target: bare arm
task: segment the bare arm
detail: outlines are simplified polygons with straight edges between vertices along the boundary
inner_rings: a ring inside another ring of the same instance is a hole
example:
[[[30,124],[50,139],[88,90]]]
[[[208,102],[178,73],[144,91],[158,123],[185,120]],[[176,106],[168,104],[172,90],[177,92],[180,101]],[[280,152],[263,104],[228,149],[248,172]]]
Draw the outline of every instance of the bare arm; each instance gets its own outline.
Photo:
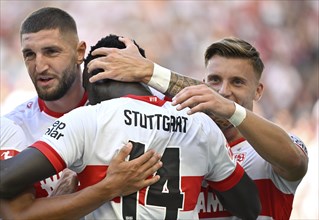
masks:
[[[290,181],[293,181],[301,179],[307,171],[308,159],[304,152],[298,147],[294,143],[286,132],[277,125],[267,120],[248,110],[246,110],[247,114],[245,119],[237,128],[246,140],[251,144],[261,157],[262,157],[272,165],[275,171],[282,177]],[[182,109],[186,107],[191,107],[190,114],[201,111],[214,115],[225,120],[229,119],[235,111],[235,107],[233,102],[223,97],[206,85],[200,85],[196,86],[193,86],[183,89],[179,94],[174,97],[173,102],[174,105],[178,105],[177,109]]]
[[[137,48],[131,40],[127,38],[120,38],[121,41],[125,43],[126,47],[125,49],[109,48],[99,48],[94,51],[91,55],[105,55],[91,61],[88,65],[88,72],[98,68],[105,70],[90,78],[90,82],[94,82],[103,79],[107,78],[121,81],[125,81],[132,82],[130,81],[142,82],[146,84],[149,84],[151,77],[152,79],[154,68],[154,63],[151,61],[141,56]],[[175,96],[179,91],[188,86],[202,84],[202,82],[195,79],[190,78],[171,71],[170,78],[168,79],[169,83],[167,90],[163,90],[159,87],[155,88],[156,89],[168,96],[171,97]],[[161,78],[160,72],[159,74],[159,78]]]
[[[201,82],[171,71],[169,78],[163,79],[169,75],[153,72],[155,64],[151,61],[142,57],[131,40],[127,38],[121,39],[126,45],[126,49],[105,48],[101,48],[94,51],[94,55],[105,55],[105,56],[94,60],[88,65],[90,70],[101,67],[104,71],[91,78],[92,82],[99,79],[108,78],[123,81],[139,81],[154,86],[149,84],[150,80],[155,74],[158,81],[168,81],[166,89],[160,90],[163,87],[154,88],[170,97],[174,97],[173,104],[180,105],[179,109],[187,107],[191,107],[190,114],[200,111],[207,113],[221,128],[230,126],[227,120],[234,112],[234,106],[233,102],[223,97]],[[308,161],[307,156],[297,147],[294,144],[285,131],[278,126],[267,120],[249,111],[246,119],[238,128],[241,133],[246,139],[265,160],[272,164],[275,171],[284,178],[291,181],[300,179],[306,174]]]
[[[120,152],[113,158],[108,169],[107,176],[100,182],[75,193],[38,199],[35,199],[32,193],[28,190],[20,194],[16,197],[12,199],[1,200],[0,217],[11,219],[37,219],[77,219],[89,213],[104,203],[118,196],[123,196],[128,195],[152,184],[159,180],[159,175],[147,178],[151,176],[163,165],[159,160],[160,156],[151,151],[147,152],[140,157],[130,161],[125,161],[125,159],[129,154],[132,148],[131,144],[126,145],[128,146],[122,148]],[[35,152],[38,150],[34,149],[32,150]],[[30,155],[32,152],[28,152]]]

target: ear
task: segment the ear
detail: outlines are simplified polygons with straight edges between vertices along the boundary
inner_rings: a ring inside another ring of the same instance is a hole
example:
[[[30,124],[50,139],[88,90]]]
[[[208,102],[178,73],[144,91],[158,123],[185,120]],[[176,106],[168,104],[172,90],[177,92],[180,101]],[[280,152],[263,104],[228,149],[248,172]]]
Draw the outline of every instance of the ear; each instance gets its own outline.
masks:
[[[86,43],[83,41],[82,41],[78,43],[77,48],[77,64],[81,64],[84,60],[85,53],[86,49]]]
[[[262,96],[264,88],[264,85],[261,83],[259,83],[256,89],[254,100],[258,102]]]

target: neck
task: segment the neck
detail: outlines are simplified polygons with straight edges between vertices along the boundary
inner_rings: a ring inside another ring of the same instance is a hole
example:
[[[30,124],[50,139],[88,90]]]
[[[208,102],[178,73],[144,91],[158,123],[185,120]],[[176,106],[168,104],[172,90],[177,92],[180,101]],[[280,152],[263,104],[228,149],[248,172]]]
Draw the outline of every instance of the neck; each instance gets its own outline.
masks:
[[[149,89],[142,84],[141,83],[131,82],[122,82],[110,80],[109,80],[99,83],[95,83],[95,84],[89,87],[87,91],[88,93],[90,104],[95,104],[110,99],[122,97],[127,95],[130,94],[141,96],[148,96],[152,95],[152,94]]]
[[[61,98],[57,100],[53,101],[44,101],[47,108],[51,111],[61,113],[66,113],[78,107],[80,102],[82,99],[84,95],[85,91],[80,82],[75,81],[72,86],[65,95]]]

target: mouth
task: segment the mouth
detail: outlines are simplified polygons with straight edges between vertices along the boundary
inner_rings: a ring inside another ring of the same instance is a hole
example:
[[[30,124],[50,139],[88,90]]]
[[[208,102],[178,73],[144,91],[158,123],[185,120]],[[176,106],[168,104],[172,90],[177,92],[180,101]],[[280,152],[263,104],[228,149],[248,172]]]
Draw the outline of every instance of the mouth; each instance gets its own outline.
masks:
[[[49,86],[49,84],[53,82],[54,78],[55,77],[49,76],[39,76],[37,79],[38,84],[42,86]]]

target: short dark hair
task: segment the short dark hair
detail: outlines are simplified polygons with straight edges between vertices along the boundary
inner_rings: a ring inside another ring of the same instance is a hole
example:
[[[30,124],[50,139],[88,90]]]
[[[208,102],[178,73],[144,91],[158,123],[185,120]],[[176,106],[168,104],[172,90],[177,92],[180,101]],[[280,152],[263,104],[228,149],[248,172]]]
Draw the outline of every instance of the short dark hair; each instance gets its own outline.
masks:
[[[98,41],[96,45],[92,46],[90,51],[84,61],[83,80],[83,86],[88,93],[88,97],[90,104],[94,105],[103,101],[124,96],[128,94],[143,95],[150,95],[152,94],[148,86],[143,83],[135,82],[122,82],[109,79],[103,79],[98,81],[94,83],[90,83],[89,80],[90,77],[99,73],[102,69],[96,69],[90,72],[88,72],[87,66],[90,61],[101,56],[93,56],[92,53],[95,49],[103,47],[112,48],[122,49],[126,48],[125,44],[119,40],[119,36],[111,34]],[[145,57],[145,51],[134,41],[133,41],[142,56]]]
[[[111,48],[115,48],[122,49],[126,48],[125,44],[121,41],[119,39],[120,36],[113,34],[111,34],[107,36],[100,39],[96,44],[97,45],[91,46],[90,52],[85,59],[84,64],[85,68],[89,62],[94,59],[98,57],[99,56],[93,56],[92,53],[95,49],[103,47]],[[144,49],[142,48],[133,40],[134,44],[137,46],[140,53],[144,58],[145,56],[146,58]]]
[[[42,30],[59,29],[60,33],[72,32],[76,34],[77,36],[77,28],[76,23],[72,16],[70,15],[66,12],[58,8],[50,7],[44,7],[30,14],[23,22],[20,29],[20,38],[21,38],[23,34],[30,33],[34,33],[38,32]]]
[[[228,58],[239,58],[251,60],[250,61],[256,74],[258,80],[259,80],[263,71],[264,67],[264,65],[260,57],[260,55],[256,48],[247,42],[241,39],[233,37],[228,37],[230,38],[225,38],[212,44],[206,49],[205,56],[205,66],[207,66],[208,62],[213,56],[217,55]]]
[[[92,46],[91,47],[90,51],[84,61],[83,83],[83,87],[86,88],[87,83],[89,83],[89,81],[88,81],[91,76],[95,75],[101,71],[100,69],[96,69],[92,71],[89,74],[87,71],[87,64],[92,60],[101,56],[93,56],[92,53],[95,49],[103,47],[111,48],[115,48],[122,49],[126,48],[125,44],[118,39],[119,37],[120,36],[113,34],[111,34],[105,37],[104,37],[97,42],[96,45]],[[137,47],[140,53],[143,57],[147,57],[145,55],[145,50],[142,48],[133,40],[134,43]]]

